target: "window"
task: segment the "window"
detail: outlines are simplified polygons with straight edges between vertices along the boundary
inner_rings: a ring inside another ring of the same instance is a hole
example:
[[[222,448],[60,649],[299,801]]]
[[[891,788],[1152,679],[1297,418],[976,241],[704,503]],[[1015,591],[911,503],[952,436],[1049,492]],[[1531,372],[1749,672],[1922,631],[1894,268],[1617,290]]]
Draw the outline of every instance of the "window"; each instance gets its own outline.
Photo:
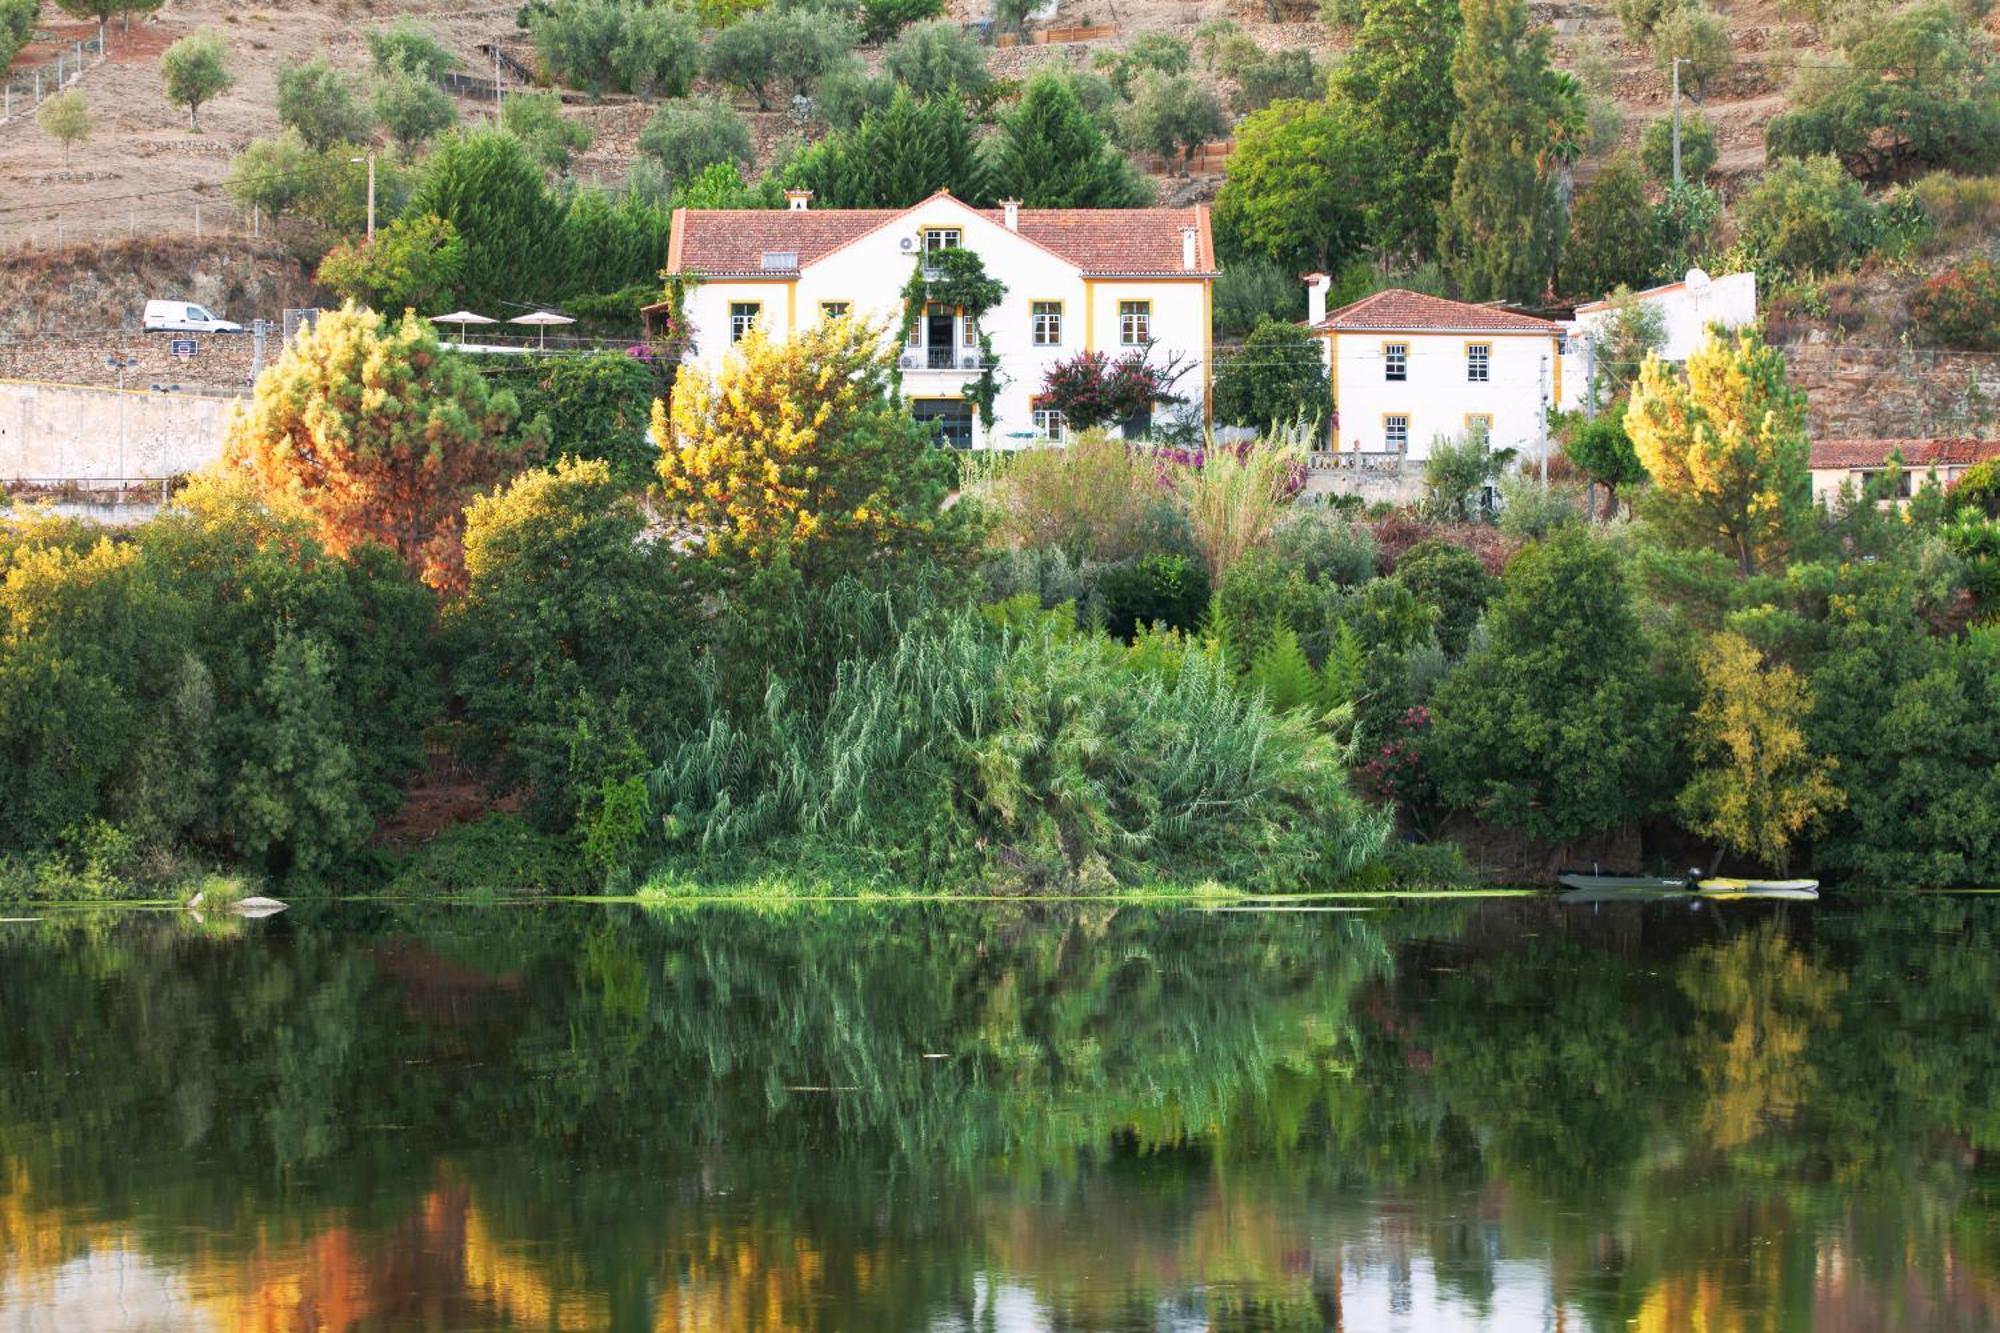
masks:
[[[916,399],[911,401],[911,412],[915,420],[927,424],[931,429],[937,442],[942,446],[959,449],[970,449],[973,444],[973,422],[971,405],[960,399]]]
[[[1409,348],[1407,343],[1384,343],[1385,380],[1397,382],[1408,381],[1408,360]]]
[[[1061,301],[1039,301],[1031,303],[1031,340],[1033,346],[1060,346],[1062,339],[1062,318],[1063,310]]]
[[[969,352],[976,350],[978,346],[978,337],[975,320],[973,314],[961,312],[961,347]]]
[[[1465,433],[1469,439],[1476,434],[1482,437],[1490,439],[1493,427],[1493,415],[1489,413],[1475,413],[1465,416]]]
[[[1466,347],[1466,380],[1471,383],[1487,383],[1490,378],[1491,344],[1483,343],[1468,343]]]
[[[1124,301],[1119,303],[1120,343],[1127,346],[1140,346],[1150,342],[1150,301]]]
[[[938,228],[928,228],[923,231],[922,236],[923,249],[927,253],[959,248],[961,243],[961,233],[958,229]]]
[[[1061,411],[1050,409],[1035,409],[1032,414],[1032,424],[1036,434],[1054,443],[1065,443],[1067,436],[1067,428],[1066,419]]]
[[[1410,420],[1408,415],[1394,414],[1384,416],[1384,446],[1386,451],[1396,453],[1407,453],[1409,444]]]
[[[822,322],[846,317],[850,309],[850,303],[846,301],[820,301],[819,306]]]
[[[729,314],[730,342],[733,344],[742,340],[755,325],[761,310],[761,303],[730,303]]]

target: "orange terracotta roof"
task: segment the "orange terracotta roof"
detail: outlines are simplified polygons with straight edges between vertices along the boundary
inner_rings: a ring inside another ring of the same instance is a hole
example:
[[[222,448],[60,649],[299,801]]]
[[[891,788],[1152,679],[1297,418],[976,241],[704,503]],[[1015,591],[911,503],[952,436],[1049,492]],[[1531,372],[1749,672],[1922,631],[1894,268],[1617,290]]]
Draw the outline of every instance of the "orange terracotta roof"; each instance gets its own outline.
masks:
[[[791,275],[797,268],[764,268],[765,254],[796,254],[798,268],[806,267],[914,210],[682,210],[675,212],[667,265],[669,272],[691,271],[710,276]],[[1196,275],[1213,275],[1215,261],[1207,207],[1114,209],[1020,209],[1018,234],[1092,276],[1188,274],[1182,263],[1182,230],[1196,228]],[[1002,209],[970,210],[1004,227]]]
[[[1403,289],[1387,289],[1329,313],[1315,328],[1320,331],[1445,332],[1512,332],[1554,334],[1561,332],[1560,324],[1498,307],[1450,300]]]
[[[1899,455],[1906,469],[1969,465],[1978,462],[2000,459],[2000,440],[1985,440],[1966,437],[1817,440],[1809,446],[1809,468],[1813,470],[1865,470],[1886,468],[1891,452]]]

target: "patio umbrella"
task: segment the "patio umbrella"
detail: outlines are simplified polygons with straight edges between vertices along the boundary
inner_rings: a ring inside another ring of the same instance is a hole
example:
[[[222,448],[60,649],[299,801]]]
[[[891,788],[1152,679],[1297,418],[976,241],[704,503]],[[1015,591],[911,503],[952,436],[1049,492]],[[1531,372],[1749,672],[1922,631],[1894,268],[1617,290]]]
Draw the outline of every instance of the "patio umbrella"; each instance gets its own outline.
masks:
[[[537,326],[541,328],[541,349],[546,349],[546,327],[557,325],[570,325],[575,323],[575,319],[546,311],[536,311],[529,314],[509,319],[509,323],[518,325]]]
[[[460,310],[449,314],[433,317],[431,322],[438,323],[457,324],[460,328],[460,344],[465,344],[465,327],[472,324],[493,325],[500,321],[470,311]]]

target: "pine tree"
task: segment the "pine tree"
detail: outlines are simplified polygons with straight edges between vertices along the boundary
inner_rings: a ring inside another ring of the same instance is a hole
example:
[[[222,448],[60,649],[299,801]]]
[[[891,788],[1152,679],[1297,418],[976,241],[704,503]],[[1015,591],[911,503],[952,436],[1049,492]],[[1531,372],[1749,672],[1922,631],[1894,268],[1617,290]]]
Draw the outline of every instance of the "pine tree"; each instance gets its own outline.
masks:
[[[1151,195],[1146,183],[1106,138],[1063,78],[1042,72],[1030,80],[1017,106],[1004,116],[987,156],[991,188],[996,197],[1017,199],[1030,208],[1096,208],[1141,206]]]
[[[1463,0],[1464,31],[1452,63],[1452,84],[1462,109],[1452,134],[1453,175],[1451,193],[1440,231],[1440,253],[1465,299],[1533,301],[1546,295],[1559,249],[1560,206],[1554,186],[1555,160],[1549,151],[1558,90],[1548,59],[1548,30],[1532,27],[1525,0]]]
[[[906,208],[944,188],[968,203],[981,204],[991,198],[965,106],[955,95],[918,101],[900,89],[887,107],[867,113],[854,131],[830,135],[794,158],[784,172],[787,184],[813,190],[816,202],[832,208]]]
[[[1420,260],[1434,253],[1441,213],[1451,194],[1454,162],[1453,129],[1461,110],[1452,72],[1464,25],[1458,0],[1369,0],[1353,48],[1340,70],[1337,87],[1354,110],[1354,125],[1376,147],[1384,168],[1380,189],[1373,194],[1370,221],[1374,240],[1383,250]]]

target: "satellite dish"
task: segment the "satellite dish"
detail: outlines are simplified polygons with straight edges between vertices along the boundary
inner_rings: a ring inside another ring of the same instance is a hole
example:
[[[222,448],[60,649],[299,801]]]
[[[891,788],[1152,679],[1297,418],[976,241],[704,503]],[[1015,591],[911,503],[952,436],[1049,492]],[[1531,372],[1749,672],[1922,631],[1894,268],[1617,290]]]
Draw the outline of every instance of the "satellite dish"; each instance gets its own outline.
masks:
[[[1705,271],[1698,267],[1689,269],[1684,280],[1685,285],[1690,292],[1699,293],[1707,289],[1711,284],[1711,278]]]

